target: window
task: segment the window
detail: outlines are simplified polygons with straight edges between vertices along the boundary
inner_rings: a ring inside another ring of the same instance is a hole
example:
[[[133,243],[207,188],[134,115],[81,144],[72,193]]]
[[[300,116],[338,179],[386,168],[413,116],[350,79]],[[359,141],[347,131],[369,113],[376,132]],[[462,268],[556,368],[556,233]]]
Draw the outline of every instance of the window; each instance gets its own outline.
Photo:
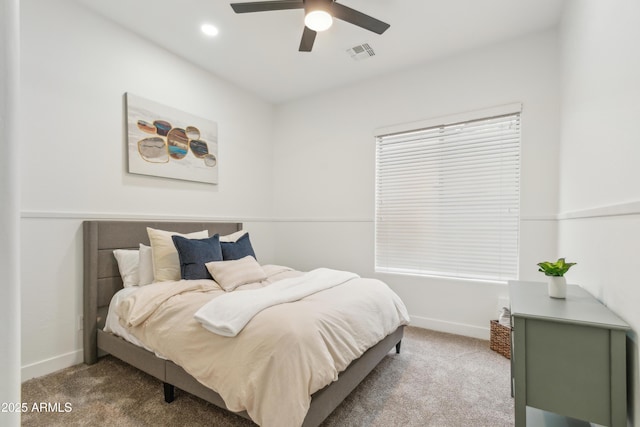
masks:
[[[378,132],[376,155],[375,267],[378,272],[400,273],[500,281],[516,278],[518,265],[520,146],[520,105],[515,111],[513,106],[492,111],[493,115],[472,118],[462,121],[459,116],[409,130],[388,129]]]

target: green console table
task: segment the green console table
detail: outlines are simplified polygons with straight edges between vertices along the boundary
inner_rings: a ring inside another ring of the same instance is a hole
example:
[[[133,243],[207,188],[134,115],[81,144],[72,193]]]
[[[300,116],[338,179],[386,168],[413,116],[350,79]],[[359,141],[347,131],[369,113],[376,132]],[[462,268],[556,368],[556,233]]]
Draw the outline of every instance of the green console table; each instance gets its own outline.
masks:
[[[627,427],[626,363],[626,331],[630,329],[627,324],[582,288],[576,285],[568,285],[566,299],[555,299],[548,296],[546,283],[538,282],[509,281],[512,320],[511,361],[512,388],[515,400],[515,427],[526,427],[526,406],[611,427]]]

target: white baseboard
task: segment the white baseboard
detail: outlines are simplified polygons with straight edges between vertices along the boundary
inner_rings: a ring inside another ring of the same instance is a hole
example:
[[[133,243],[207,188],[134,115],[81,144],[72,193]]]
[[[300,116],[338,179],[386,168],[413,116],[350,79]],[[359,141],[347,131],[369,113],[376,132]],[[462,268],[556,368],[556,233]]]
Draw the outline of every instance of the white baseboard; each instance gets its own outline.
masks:
[[[21,367],[21,380],[24,382],[30,379],[40,377],[83,362],[83,350],[77,350],[72,352],[34,363],[27,365]]]
[[[411,315],[411,321],[410,326],[414,326],[437,331],[486,340],[490,340],[490,328],[452,322],[418,316]]]

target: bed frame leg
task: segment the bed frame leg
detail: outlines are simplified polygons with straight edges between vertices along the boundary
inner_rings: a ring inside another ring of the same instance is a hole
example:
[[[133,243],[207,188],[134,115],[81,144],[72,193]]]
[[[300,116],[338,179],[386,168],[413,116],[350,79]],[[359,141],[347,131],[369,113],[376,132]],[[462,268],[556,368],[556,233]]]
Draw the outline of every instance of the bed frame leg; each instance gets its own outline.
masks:
[[[175,387],[172,385],[167,383],[163,383],[164,389],[164,398],[166,403],[171,403],[174,401],[175,395]]]
[[[396,354],[400,354],[401,345],[402,341],[400,341],[396,344],[395,349],[396,347]]]

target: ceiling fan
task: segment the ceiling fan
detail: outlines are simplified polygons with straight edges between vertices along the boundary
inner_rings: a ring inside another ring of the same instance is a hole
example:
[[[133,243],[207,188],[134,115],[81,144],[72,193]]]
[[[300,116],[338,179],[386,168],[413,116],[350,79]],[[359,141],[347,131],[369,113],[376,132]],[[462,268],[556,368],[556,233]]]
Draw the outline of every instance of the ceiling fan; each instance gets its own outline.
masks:
[[[246,13],[295,9],[305,9],[305,26],[299,48],[300,52],[311,52],[317,33],[326,30],[331,26],[334,17],[378,34],[384,33],[391,25],[356,10],[335,2],[335,0],[270,0],[239,3],[232,3],[231,6],[236,13]]]

